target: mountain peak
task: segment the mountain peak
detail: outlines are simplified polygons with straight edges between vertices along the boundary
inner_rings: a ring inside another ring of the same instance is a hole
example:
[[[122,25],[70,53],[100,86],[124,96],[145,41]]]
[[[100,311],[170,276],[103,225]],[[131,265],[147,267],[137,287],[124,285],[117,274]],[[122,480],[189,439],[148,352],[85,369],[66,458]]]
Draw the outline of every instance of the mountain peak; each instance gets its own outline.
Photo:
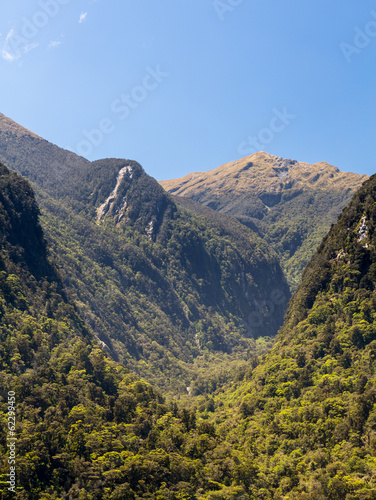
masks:
[[[264,160],[265,161],[270,161],[278,159],[279,157],[272,155],[264,151],[259,151],[255,153],[244,158],[255,161],[260,161]]]
[[[290,277],[290,283],[294,288],[299,281],[301,272],[323,237],[356,190],[367,180],[369,176],[340,171],[337,167],[325,162],[311,164],[275,156],[262,151],[206,172],[197,172],[175,180],[164,181],[160,183],[170,194],[187,197],[219,211],[236,217],[240,222],[257,231],[276,249],[285,266],[285,270]]]
[[[283,191],[298,187],[302,189],[307,187],[319,189],[325,188],[334,183],[337,189],[346,189],[354,183],[359,187],[369,177],[348,172],[342,172],[336,167],[324,161],[312,164],[301,162],[276,156],[261,151],[252,155],[224,164],[213,170],[192,173],[178,179],[162,181],[159,183],[171,194],[190,197],[202,202],[201,193],[213,190],[217,192],[231,190],[240,194],[244,193],[260,195],[272,192],[280,193]],[[226,184],[222,183],[226,179]]]

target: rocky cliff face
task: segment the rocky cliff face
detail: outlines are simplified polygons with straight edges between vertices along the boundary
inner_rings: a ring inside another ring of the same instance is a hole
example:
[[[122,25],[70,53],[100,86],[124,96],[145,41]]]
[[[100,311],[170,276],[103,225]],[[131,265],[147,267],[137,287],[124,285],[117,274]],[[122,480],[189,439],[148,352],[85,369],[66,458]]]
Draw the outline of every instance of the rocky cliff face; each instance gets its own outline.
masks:
[[[172,212],[176,211],[175,205],[167,194],[154,179],[149,176],[137,162],[124,160],[108,159],[93,162],[90,169],[90,177],[94,181],[111,172],[113,183],[110,187],[111,191],[108,195],[103,190],[103,186],[99,183],[93,185],[93,191],[87,201],[89,205],[94,202],[96,210],[96,217],[99,222],[109,217],[117,224],[128,224],[147,236],[150,241],[155,241],[157,235],[164,218],[166,210]],[[100,195],[95,194],[101,189]],[[103,195],[107,197],[103,202]]]

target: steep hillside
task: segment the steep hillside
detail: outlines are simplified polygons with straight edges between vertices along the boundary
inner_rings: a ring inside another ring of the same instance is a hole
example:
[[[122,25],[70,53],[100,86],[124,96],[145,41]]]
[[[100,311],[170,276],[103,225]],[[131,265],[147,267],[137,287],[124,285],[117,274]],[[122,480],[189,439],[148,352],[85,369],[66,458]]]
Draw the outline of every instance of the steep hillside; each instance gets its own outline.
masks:
[[[368,177],[364,175],[341,172],[336,168],[324,162],[311,165],[270,155],[262,151],[250,156],[207,172],[197,172],[176,180],[162,181],[161,185],[173,195],[188,197],[223,213],[230,214],[249,227],[257,231],[272,247],[280,257],[290,285],[294,289],[300,281],[303,269],[325,235],[353,194]]]
[[[264,343],[258,345],[254,339],[275,335],[281,325],[289,296],[289,290],[276,256],[254,232],[228,217],[215,218],[209,214],[196,214],[179,206],[135,161],[108,159],[90,163],[77,159],[76,169],[71,164],[58,168],[60,150],[7,119],[6,124],[0,131],[0,152],[5,156],[9,150],[21,159],[28,155],[28,172],[17,166],[13,156],[9,158],[16,169],[34,179],[42,214],[42,222],[53,254],[62,273],[64,284],[70,292],[87,324],[93,329],[113,357],[158,386],[176,394],[186,392],[188,387],[192,387],[202,371],[195,360],[202,359],[206,368],[208,355],[214,355],[212,375],[222,366],[226,371],[230,361],[243,363],[250,353],[264,348]],[[51,177],[38,159],[45,158],[55,162],[55,148],[59,150],[56,170],[64,177],[57,179],[53,171]],[[216,375],[214,386],[208,379],[207,386],[214,388],[223,375]],[[7,137],[7,148],[1,145]],[[14,139],[16,147],[10,149]]]
[[[38,219],[38,210],[30,185],[0,163],[0,340],[0,406],[1,498],[42,498],[43,490],[48,498],[57,498],[56,494],[65,494],[77,499],[91,485],[87,475],[95,465],[91,459],[89,465],[87,453],[94,452],[99,460],[107,451],[113,451],[112,440],[121,433],[124,441],[145,432],[143,428],[150,417],[150,413],[163,400],[151,388],[105,357],[73,307],[62,291],[61,282],[49,260],[46,246]],[[101,492],[97,498],[103,498],[104,487],[115,492],[116,486],[100,479],[102,472],[99,467],[96,485]],[[15,467],[16,485],[12,492],[9,474],[11,466]],[[13,406],[16,420],[15,434],[10,434],[13,419],[9,420]],[[124,416],[124,398],[128,398],[132,411]],[[13,463],[8,444],[15,444],[16,458]],[[136,424],[131,434],[125,429],[133,420]],[[15,399],[14,405],[8,408],[8,396]],[[124,447],[119,440],[117,451]],[[92,439],[102,433],[100,441]],[[103,439],[107,432],[112,438]],[[133,416],[137,410],[137,424]]]
[[[237,406],[238,416],[233,408],[217,417],[217,422],[225,421],[222,430],[231,445],[245,450],[249,466],[248,489],[251,498],[259,498],[261,490],[264,498],[294,498],[315,500],[376,499],[376,221],[376,176],[372,176],[360,189],[324,241],[303,274],[302,283],[290,304],[285,323],[272,350],[253,372],[246,375],[246,380],[222,398],[230,407]]]

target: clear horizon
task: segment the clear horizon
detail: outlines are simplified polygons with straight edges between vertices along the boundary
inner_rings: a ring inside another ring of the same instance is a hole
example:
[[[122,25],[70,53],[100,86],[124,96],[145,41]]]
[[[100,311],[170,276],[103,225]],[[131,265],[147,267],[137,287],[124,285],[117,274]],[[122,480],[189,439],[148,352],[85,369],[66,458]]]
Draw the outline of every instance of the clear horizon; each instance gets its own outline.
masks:
[[[375,172],[373,149],[375,134],[375,104],[374,91],[376,71],[373,62],[376,51],[376,5],[370,1],[351,5],[335,0],[329,4],[321,0],[302,3],[295,0],[282,4],[274,0],[255,2],[244,0],[204,0],[177,4],[171,0],[156,4],[148,0],[141,0],[136,4],[114,0],[110,6],[101,0],[40,0],[36,1],[16,0],[0,7],[1,93],[3,97],[0,112],[49,141],[93,160],[108,157],[121,157],[137,160],[148,173],[159,180],[181,177],[194,171],[206,171],[261,150],[274,155],[309,163],[325,161],[342,170],[371,175]]]

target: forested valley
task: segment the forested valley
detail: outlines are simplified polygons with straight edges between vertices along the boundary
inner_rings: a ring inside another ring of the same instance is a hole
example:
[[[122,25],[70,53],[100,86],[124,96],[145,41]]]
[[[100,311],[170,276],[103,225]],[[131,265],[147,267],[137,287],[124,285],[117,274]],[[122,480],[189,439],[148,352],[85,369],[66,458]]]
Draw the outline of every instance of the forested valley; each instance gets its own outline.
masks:
[[[220,212],[182,196],[171,196],[134,161],[113,159],[88,162],[44,141],[1,115],[0,140],[0,359],[0,435],[1,499],[146,499],[191,500],[256,499],[371,500],[376,498],[376,400],[375,377],[376,339],[376,176],[370,178],[359,187],[308,263],[290,303],[296,272],[286,276],[286,262],[252,217],[245,225],[239,215]],[[8,392],[15,393],[16,432],[16,492],[8,491],[9,457]]]

